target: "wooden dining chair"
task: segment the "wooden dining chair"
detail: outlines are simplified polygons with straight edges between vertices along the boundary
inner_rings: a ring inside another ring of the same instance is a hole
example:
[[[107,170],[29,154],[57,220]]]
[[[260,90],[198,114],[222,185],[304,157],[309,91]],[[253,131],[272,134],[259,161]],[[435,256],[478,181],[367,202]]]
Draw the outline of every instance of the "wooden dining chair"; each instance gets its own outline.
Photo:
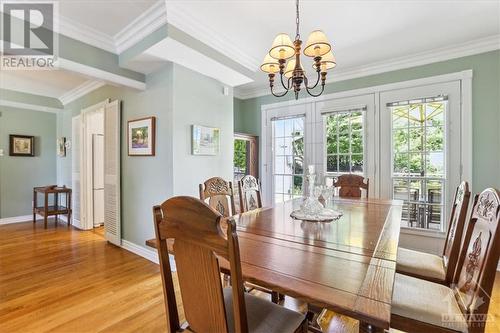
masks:
[[[396,270],[399,273],[438,283],[449,285],[451,283],[458,261],[467,212],[470,199],[470,194],[468,182],[463,181],[456,190],[450,217],[448,230],[443,252],[440,256],[403,248],[399,248],[398,252]]]
[[[246,175],[238,181],[238,186],[240,205],[240,211],[241,213],[259,208],[263,207],[262,206],[261,192],[260,183],[258,179],[251,175]]]
[[[498,191],[490,188],[485,190],[475,198],[463,244],[461,248],[458,265],[451,284],[447,286],[396,273],[391,310],[391,327],[400,330],[411,332],[457,332],[484,333],[490,300],[500,253],[500,199]]]
[[[222,216],[228,217],[236,214],[233,189],[232,182],[226,181],[222,178],[218,177],[214,177],[207,180],[202,184],[199,185],[199,195],[201,200],[207,203],[211,207],[218,211]]]
[[[196,332],[253,332],[257,333],[272,332],[307,332],[307,321],[304,315],[244,292],[238,240],[234,219],[224,217],[205,203],[193,197],[174,197],[153,208],[156,234],[166,309],[169,331],[176,332],[180,330],[174,290],[168,254],[169,245],[174,253],[183,307],[189,330]],[[231,269],[232,288],[222,288],[219,272],[219,260],[227,260]],[[227,232],[222,231],[227,225]]]
[[[365,182],[365,177],[361,176],[352,174],[345,174],[338,176],[334,183],[334,187],[338,187],[339,189],[338,195],[341,197],[356,198],[362,198],[362,190],[364,189],[366,193],[366,198],[368,198],[369,183],[369,179],[367,177]]]

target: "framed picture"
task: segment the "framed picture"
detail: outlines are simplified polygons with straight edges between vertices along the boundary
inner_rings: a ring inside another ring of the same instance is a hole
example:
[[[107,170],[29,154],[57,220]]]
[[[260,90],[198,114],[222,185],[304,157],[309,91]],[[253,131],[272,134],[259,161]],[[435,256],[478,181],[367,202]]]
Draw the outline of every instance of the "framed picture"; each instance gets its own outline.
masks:
[[[35,156],[34,151],[34,136],[18,135],[11,134],[9,137],[9,156],[26,156],[31,157]]]
[[[144,118],[133,120],[128,121],[128,156],[155,156],[155,117],[148,117]]]
[[[192,125],[192,155],[216,155],[219,153],[220,139],[220,128],[207,127],[198,125]]]
[[[66,138],[64,137],[62,137],[57,140],[57,155],[61,157],[65,157],[66,155]]]

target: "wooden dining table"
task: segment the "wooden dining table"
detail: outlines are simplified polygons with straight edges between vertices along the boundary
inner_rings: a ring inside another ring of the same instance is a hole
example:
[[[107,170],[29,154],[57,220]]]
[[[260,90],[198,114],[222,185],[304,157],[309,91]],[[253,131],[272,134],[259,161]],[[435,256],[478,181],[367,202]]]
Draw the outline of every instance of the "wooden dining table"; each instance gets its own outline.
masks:
[[[234,216],[237,227],[243,276],[244,280],[301,300],[318,307],[326,308],[358,320],[368,330],[377,331],[390,328],[391,304],[393,290],[402,211],[402,200],[362,199],[346,199],[336,198],[328,203],[328,207],[341,212],[342,216],[338,220],[326,223],[311,222],[291,219],[290,213],[299,207],[302,200],[294,200],[276,204],[272,207],[258,209]],[[219,262],[222,271],[229,273],[229,263],[222,258]],[[156,247],[156,239],[146,241],[149,246]],[[169,251],[173,251],[172,244],[169,244]]]

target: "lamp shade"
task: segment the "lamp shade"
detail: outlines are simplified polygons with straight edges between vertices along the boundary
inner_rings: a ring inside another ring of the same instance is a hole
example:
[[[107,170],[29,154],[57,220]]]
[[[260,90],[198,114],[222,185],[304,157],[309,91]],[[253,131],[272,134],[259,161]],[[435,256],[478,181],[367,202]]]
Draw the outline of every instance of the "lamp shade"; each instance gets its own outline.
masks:
[[[330,50],[328,53],[322,56],[320,63],[320,68],[322,72],[334,68],[336,65],[336,60],[332,52]],[[313,68],[316,69],[316,65],[314,64],[313,63]]]
[[[286,68],[284,74],[285,77],[288,78],[292,77],[293,76],[293,72],[295,68],[296,64],[296,59],[292,59],[287,63]],[[303,67],[301,63],[301,68],[303,71]]]
[[[268,54],[267,54],[264,59],[260,67],[261,70],[267,73],[275,73],[279,72],[279,64],[277,60],[273,58]]]
[[[304,49],[304,53],[306,56],[313,57],[322,56],[326,54],[331,50],[331,46],[325,34],[320,30],[314,30],[309,36],[306,45]]]
[[[281,33],[276,36],[273,42],[272,46],[269,52],[270,56],[276,59],[287,59],[295,55],[295,49],[293,44],[289,36],[285,33]]]

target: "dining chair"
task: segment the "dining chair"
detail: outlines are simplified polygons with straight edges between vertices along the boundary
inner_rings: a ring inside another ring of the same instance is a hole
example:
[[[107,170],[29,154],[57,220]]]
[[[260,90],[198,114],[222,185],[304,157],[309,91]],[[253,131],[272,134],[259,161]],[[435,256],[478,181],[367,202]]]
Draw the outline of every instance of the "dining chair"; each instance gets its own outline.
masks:
[[[207,203],[211,207],[218,211],[222,216],[228,217],[236,214],[233,189],[232,182],[226,181],[222,178],[218,177],[214,177],[207,180],[202,184],[199,184],[199,195],[201,200]]]
[[[277,332],[307,332],[308,323],[304,315],[244,292],[238,240],[234,219],[224,217],[201,200],[190,197],[174,197],[153,208],[156,233],[167,317],[170,332],[178,332],[180,328],[176,306],[176,301],[168,254],[169,245],[174,253],[181,298],[188,329],[194,332],[250,332],[254,333]],[[232,288],[223,288],[219,275],[221,260],[227,260],[231,269]]]
[[[470,199],[469,184],[463,180],[456,190],[451,211],[446,239],[442,255],[435,255],[403,248],[399,247],[397,256],[396,271],[399,273],[434,282],[448,285],[451,281],[457,265],[465,222]]]
[[[484,333],[490,300],[500,253],[500,232],[498,228],[500,220],[500,194],[497,190],[489,188],[475,197],[474,204],[469,219],[467,230],[461,250],[458,265],[451,284],[447,286],[409,276],[396,273],[391,310],[391,327],[400,330],[411,332],[457,332]]]
[[[251,175],[247,175],[238,180],[238,189],[240,204],[240,213],[242,213],[256,209],[262,208],[262,204],[260,183],[258,179]],[[273,303],[278,303],[284,300],[285,296],[269,289],[261,286],[246,282],[245,285],[247,291],[251,291],[254,289],[270,294],[271,294],[271,299]]]
[[[255,177],[251,175],[247,175],[238,180],[238,186],[240,205],[240,211],[241,213],[256,209],[262,207],[261,191],[260,184],[259,180]]]
[[[362,194],[362,190],[365,190],[366,194],[366,198],[368,198],[369,183],[369,179],[367,177],[365,182],[365,177],[361,176],[352,174],[345,174],[338,176],[334,182],[334,187],[338,187],[339,191],[338,193],[340,197],[361,198]]]

